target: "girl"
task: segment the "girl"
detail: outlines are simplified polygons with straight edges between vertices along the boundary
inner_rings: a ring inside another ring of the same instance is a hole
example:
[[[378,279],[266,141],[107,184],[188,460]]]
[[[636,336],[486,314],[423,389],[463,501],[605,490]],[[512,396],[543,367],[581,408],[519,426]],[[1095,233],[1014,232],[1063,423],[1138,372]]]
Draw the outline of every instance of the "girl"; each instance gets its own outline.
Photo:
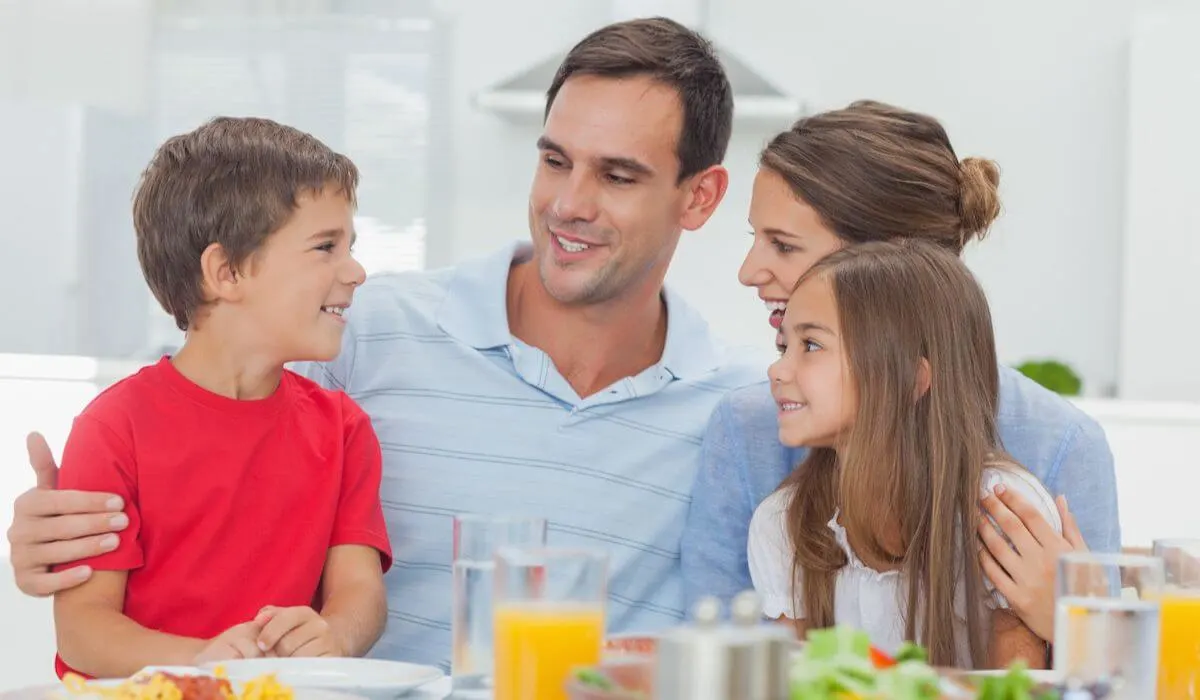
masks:
[[[1000,211],[999,170],[993,161],[975,157],[959,158],[942,125],[931,116],[872,101],[858,101],[844,108],[807,116],[769,141],[761,155],[750,204],[751,243],[738,277],[765,302],[764,325],[774,337],[795,284],[816,260],[843,247],[874,241],[923,239],[960,254],[971,240],[982,239]],[[1057,494],[1066,536],[1057,535],[1035,506],[1012,490],[983,499],[984,510],[994,517],[1020,552],[983,527],[985,572],[1010,602],[1012,611],[1045,640],[1053,638],[1054,566],[1059,553],[1087,546],[1099,551],[1119,551],[1120,535],[1113,461],[1101,426],[1075,405],[1010,368],[1000,367],[997,431],[1005,451]],[[751,585],[746,555],[750,520],[755,509],[807,455],[805,450],[779,443],[776,406],[765,377],[763,382],[729,392],[716,407],[703,438],[702,458],[681,543],[681,567],[688,602],[707,594],[729,599]]]
[[[811,448],[807,459],[755,511],[749,528],[748,559],[753,584],[764,600],[766,616],[793,619],[799,631],[844,623],[867,631],[876,645],[893,652],[904,639],[925,644],[934,665],[968,667],[1005,666],[1019,656],[1035,668],[1044,665],[1044,644],[1005,608],[1007,603],[985,586],[975,534],[981,491],[1001,485],[1024,492],[1062,532],[1053,500],[1038,482],[999,450],[996,423],[999,379],[991,320],[984,293],[958,256],[940,245],[912,239],[850,246],[821,259],[802,276],[790,298],[777,336],[782,356],[770,368],[771,391],[778,407],[779,438],[786,446]]]

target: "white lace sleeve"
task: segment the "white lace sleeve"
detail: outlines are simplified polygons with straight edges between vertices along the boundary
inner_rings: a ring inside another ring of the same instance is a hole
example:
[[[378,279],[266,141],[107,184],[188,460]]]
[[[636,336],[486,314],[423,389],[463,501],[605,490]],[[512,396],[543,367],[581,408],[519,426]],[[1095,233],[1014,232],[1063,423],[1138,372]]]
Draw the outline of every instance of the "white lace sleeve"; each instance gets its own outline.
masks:
[[[990,467],[985,469],[982,486],[985,491],[991,492],[996,485],[1001,483],[1007,488],[1013,490],[1024,499],[1035,506],[1057,533],[1062,534],[1062,521],[1052,496],[1036,477],[1022,469],[996,468]],[[1006,609],[1010,607],[1007,599],[995,588],[990,579],[984,576],[984,586],[989,596],[988,603],[989,607]]]
[[[784,617],[791,619],[803,619],[803,609],[793,594],[793,549],[786,529],[785,516],[790,494],[786,491],[777,491],[769,496],[755,510],[750,524],[747,551],[750,574],[756,592],[763,600],[763,616],[773,619]],[[799,579],[795,581],[798,590]]]

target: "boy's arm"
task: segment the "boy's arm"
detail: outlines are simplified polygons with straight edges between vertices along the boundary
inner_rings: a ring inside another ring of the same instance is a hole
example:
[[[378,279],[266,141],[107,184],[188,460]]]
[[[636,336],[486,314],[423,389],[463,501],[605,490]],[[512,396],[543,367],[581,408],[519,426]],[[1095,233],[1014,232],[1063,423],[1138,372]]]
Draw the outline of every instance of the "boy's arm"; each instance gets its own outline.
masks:
[[[192,665],[195,658],[207,645],[206,641],[172,635],[149,630],[134,622],[122,613],[127,575],[126,571],[96,571],[88,581],[78,587],[56,594],[54,602],[54,615],[59,655],[66,664],[76,670],[94,677],[126,677],[149,665]]]
[[[368,652],[383,632],[387,616],[387,598],[383,575],[391,566],[391,549],[381,503],[382,457],[380,445],[369,418],[348,396],[343,396],[345,416],[344,431],[344,463],[338,511],[322,578],[322,617],[327,620],[347,655],[360,656]]]
[[[322,598],[321,615],[326,621],[343,654],[347,656],[363,656],[371,649],[384,630],[387,614],[386,592],[381,572],[379,551],[371,547],[360,545],[341,545],[330,548],[322,578]]]

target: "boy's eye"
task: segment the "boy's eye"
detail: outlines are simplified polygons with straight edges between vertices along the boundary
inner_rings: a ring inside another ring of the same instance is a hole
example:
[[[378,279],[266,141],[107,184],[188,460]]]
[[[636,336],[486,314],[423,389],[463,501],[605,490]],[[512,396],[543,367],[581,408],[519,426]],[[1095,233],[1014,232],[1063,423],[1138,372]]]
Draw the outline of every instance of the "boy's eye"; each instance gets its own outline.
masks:
[[[330,252],[335,249],[336,245],[333,241],[329,242],[323,243],[315,249]]]

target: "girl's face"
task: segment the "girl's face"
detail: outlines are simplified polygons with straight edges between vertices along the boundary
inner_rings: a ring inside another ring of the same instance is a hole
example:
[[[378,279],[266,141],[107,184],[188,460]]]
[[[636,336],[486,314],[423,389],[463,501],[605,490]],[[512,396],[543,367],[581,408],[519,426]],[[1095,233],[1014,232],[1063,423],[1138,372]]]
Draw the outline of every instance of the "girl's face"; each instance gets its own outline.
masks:
[[[796,196],[784,178],[771,169],[760,169],[754,181],[749,219],[753,232],[753,243],[739,271],[739,281],[744,285],[756,288],[759,296],[767,306],[769,322],[773,328],[779,329],[787,301],[798,280],[817,260],[843,247],[843,242],[821,220],[815,209]]]
[[[772,393],[778,408],[779,439],[783,444],[794,447],[837,447],[851,427],[857,410],[857,399],[841,338],[840,326],[832,287],[822,273],[803,282],[789,298],[777,339],[782,356],[768,370]]]

